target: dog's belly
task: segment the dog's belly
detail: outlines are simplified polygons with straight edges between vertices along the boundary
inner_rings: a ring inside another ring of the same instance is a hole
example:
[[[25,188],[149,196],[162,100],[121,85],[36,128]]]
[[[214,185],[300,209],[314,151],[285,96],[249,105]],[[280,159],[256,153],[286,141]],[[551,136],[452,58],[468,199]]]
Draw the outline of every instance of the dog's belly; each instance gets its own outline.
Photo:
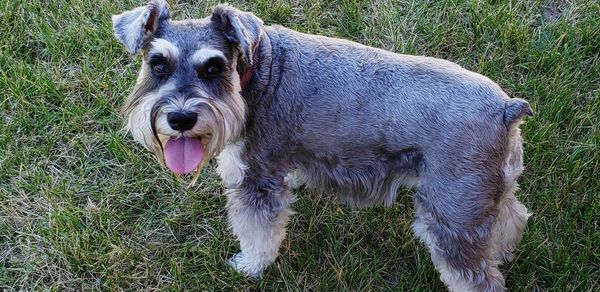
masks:
[[[390,205],[395,200],[398,188],[402,185],[407,186],[414,186],[418,180],[420,171],[422,167],[422,154],[418,149],[408,148],[400,151],[388,152],[381,148],[365,149],[355,149],[360,152],[344,152],[334,149],[316,152],[302,146],[295,149],[293,166],[299,170],[306,181],[306,187],[328,194],[333,194],[339,197],[341,201],[352,207],[366,207],[379,204]]]

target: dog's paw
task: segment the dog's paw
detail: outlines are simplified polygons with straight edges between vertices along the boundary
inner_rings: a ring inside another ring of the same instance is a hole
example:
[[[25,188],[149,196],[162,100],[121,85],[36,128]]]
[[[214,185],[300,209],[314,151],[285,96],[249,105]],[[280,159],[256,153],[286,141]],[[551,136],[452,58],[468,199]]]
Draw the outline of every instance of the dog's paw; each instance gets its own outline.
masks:
[[[504,250],[506,251],[495,251],[497,252],[493,255],[493,259],[497,265],[500,265],[504,263],[508,263],[512,261],[513,259],[513,255],[512,251],[508,250]]]
[[[307,183],[307,179],[306,175],[299,170],[294,170],[286,175],[284,178],[284,181],[288,188],[292,190],[300,188],[301,186],[306,184]]]
[[[232,267],[237,271],[249,277],[256,279],[261,278],[264,268],[252,262],[250,258],[241,252],[239,252],[233,256],[228,260],[228,264]]]
[[[511,262],[513,259],[513,252],[511,251],[506,251],[501,254],[501,259],[506,263]]]

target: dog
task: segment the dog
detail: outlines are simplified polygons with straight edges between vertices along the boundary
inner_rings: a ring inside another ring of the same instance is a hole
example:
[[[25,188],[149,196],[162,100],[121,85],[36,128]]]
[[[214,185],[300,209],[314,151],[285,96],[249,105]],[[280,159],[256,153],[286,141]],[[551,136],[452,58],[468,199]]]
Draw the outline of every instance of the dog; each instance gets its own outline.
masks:
[[[300,186],[335,195],[352,208],[393,204],[400,186],[415,187],[413,232],[428,248],[441,279],[451,291],[504,291],[505,281],[497,266],[511,258],[511,253],[520,240],[530,213],[515,197],[518,176],[523,172],[522,138],[518,126],[526,116],[532,116],[531,106],[524,99],[510,98],[494,81],[451,62],[434,58],[398,54],[344,40],[300,33],[277,25],[267,26],[255,15],[224,4],[215,7],[212,15],[202,19],[171,20],[167,2],[156,0],[144,6],[112,16],[114,35],[131,54],[142,53],[142,65],[135,87],[123,105],[124,128],[175,174],[199,173],[205,163],[216,156],[217,170],[226,188],[228,220],[233,233],[239,240],[241,251],[228,260],[230,265],[247,276],[258,277],[276,259],[291,213],[290,205],[296,200],[291,190]]]

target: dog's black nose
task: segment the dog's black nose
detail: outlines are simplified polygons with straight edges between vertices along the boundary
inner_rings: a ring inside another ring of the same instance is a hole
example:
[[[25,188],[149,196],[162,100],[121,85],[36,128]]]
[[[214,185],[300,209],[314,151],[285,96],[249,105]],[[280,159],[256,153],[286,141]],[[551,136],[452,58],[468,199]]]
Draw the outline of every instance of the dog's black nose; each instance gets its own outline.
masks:
[[[196,122],[197,118],[197,114],[193,112],[172,112],[167,114],[167,119],[169,126],[175,130],[184,131],[189,130],[193,128]]]

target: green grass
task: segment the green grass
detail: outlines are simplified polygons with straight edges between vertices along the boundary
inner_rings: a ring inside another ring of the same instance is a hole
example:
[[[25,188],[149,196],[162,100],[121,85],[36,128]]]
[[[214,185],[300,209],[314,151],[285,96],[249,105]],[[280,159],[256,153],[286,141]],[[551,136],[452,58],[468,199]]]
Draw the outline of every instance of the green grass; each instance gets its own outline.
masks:
[[[302,191],[279,259],[259,281],[245,279],[228,268],[224,261],[239,248],[226,227],[223,190],[210,164],[195,187],[188,189],[156,164],[152,156],[119,132],[121,125],[117,112],[133,84],[140,58],[131,58],[112,36],[110,16],[141,4],[137,1],[48,1],[0,0],[0,290],[202,290],[361,290],[441,291],[443,287],[424,247],[416,241],[410,230],[412,215],[410,191],[406,189],[393,207],[351,211],[326,197]],[[526,171],[521,180],[520,199],[534,212],[514,261],[502,267],[510,291],[598,291],[600,281],[600,3],[593,1],[460,1],[351,0],[261,1],[231,3],[254,12],[269,24],[278,23],[305,32],[341,37],[397,52],[446,58],[494,79],[512,96],[528,99],[537,114],[524,124]],[[207,16],[215,1],[174,5],[174,18]]]

